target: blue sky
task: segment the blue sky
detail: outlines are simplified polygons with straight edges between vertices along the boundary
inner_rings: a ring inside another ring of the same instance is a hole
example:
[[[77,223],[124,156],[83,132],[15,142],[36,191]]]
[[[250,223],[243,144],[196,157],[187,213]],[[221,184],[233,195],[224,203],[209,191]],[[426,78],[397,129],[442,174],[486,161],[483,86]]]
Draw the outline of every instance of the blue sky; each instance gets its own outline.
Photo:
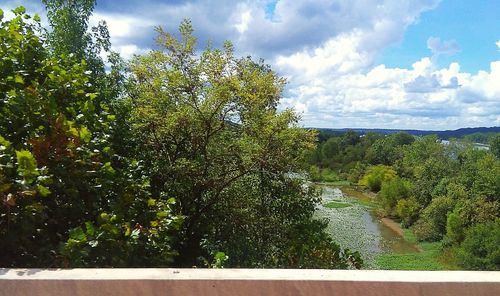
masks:
[[[429,50],[426,43],[429,36],[437,36],[446,40],[455,40],[460,47],[460,51],[452,55],[439,57],[439,65],[443,67],[452,62],[458,61],[464,70],[471,72],[476,72],[482,69],[487,69],[492,60],[499,59],[500,53],[495,43],[500,39],[500,18],[499,14],[500,8],[500,1],[470,1],[444,0],[434,9],[421,14],[419,21],[409,26],[405,33],[403,41],[388,47],[378,61],[392,67],[409,67],[417,59],[428,54]]]
[[[499,0],[472,1],[468,0],[261,0],[246,1],[224,0],[161,1],[157,0],[97,0],[98,4],[92,18],[93,25],[103,18],[108,23],[114,48],[126,58],[145,53],[154,47],[154,27],[160,25],[173,33],[183,17],[191,19],[200,42],[200,50],[209,39],[217,46],[225,40],[232,40],[238,53],[264,59],[281,75],[289,80],[279,108],[293,108],[302,115],[301,125],[317,127],[360,127],[434,129],[449,129],[478,126],[500,126],[500,33]],[[40,0],[3,0],[0,5],[4,11],[22,4],[31,12],[44,13]]]

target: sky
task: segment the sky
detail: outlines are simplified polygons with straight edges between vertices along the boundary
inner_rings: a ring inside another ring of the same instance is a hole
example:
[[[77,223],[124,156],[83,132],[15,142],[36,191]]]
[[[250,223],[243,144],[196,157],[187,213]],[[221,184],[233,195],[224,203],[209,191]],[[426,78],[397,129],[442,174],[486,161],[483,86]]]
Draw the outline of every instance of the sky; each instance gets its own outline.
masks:
[[[192,21],[201,51],[209,40],[218,47],[226,40],[233,41],[238,55],[250,55],[256,59],[263,58],[280,75],[287,78],[288,82],[279,109],[293,108],[302,116],[301,125],[306,127],[424,129],[437,130],[484,126],[500,126],[500,19],[498,15],[500,0],[314,0],[259,0],[247,1],[225,0],[162,1],[158,0],[97,0],[97,5],[91,20],[92,25],[104,19],[109,27],[113,48],[126,58],[145,53],[154,48],[155,26],[162,26],[166,31],[175,32],[182,19],[188,18]],[[40,0],[0,0],[0,8],[6,12],[19,5],[25,6],[30,13],[45,14]]]

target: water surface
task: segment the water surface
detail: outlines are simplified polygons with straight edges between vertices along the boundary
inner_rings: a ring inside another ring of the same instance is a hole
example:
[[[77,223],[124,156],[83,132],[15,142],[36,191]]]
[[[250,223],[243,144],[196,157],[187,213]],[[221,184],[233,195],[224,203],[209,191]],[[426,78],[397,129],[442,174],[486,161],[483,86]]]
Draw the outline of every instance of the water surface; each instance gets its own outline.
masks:
[[[336,242],[343,248],[348,248],[354,251],[359,251],[365,263],[365,268],[373,269],[377,267],[375,263],[375,258],[378,254],[385,253],[400,253],[417,252],[418,250],[414,245],[406,241],[394,231],[381,222],[370,207],[360,202],[359,198],[354,197],[343,193],[340,189],[334,186],[324,185],[320,185],[322,189],[322,204],[318,207],[317,216],[329,219],[328,230]],[[341,208],[329,208],[322,206],[330,201],[334,201],[351,204],[349,207]]]

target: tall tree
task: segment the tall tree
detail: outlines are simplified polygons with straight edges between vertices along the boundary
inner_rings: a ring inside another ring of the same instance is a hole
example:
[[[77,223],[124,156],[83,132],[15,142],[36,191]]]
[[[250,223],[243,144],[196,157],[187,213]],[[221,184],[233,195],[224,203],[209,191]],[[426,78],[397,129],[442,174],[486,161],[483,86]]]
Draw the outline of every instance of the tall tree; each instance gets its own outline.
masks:
[[[153,194],[161,198],[175,197],[185,220],[177,249],[180,253],[178,264],[192,266],[199,256],[207,258],[217,250],[227,252],[232,264],[239,266],[286,266],[305,267],[313,261],[314,254],[324,254],[323,263],[331,267],[345,267],[347,259],[325,235],[322,222],[314,223],[313,216],[316,196],[295,173],[300,173],[304,154],[314,146],[314,133],[296,127],[299,117],[291,110],[278,112],[277,107],[285,81],[266,65],[247,58],[235,58],[232,44],[226,42],[222,50],[209,47],[200,54],[196,54],[196,41],[190,21],[184,21],[180,26],[180,40],[158,28],[158,42],[162,49],[134,59],[131,65],[130,100],[134,106],[133,120],[136,137],[141,138],[143,158],[150,170]]]

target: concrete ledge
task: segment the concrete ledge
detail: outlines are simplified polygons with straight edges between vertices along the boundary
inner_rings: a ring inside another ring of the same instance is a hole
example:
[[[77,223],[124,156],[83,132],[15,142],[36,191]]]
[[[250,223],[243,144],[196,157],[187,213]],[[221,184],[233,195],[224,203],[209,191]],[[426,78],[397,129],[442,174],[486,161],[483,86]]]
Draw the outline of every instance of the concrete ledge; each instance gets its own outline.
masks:
[[[310,270],[250,269],[61,269],[57,270],[37,269],[0,269],[0,295],[172,295],[344,295],[440,295],[500,295],[500,272],[481,271],[477,272],[465,271],[382,271]]]

